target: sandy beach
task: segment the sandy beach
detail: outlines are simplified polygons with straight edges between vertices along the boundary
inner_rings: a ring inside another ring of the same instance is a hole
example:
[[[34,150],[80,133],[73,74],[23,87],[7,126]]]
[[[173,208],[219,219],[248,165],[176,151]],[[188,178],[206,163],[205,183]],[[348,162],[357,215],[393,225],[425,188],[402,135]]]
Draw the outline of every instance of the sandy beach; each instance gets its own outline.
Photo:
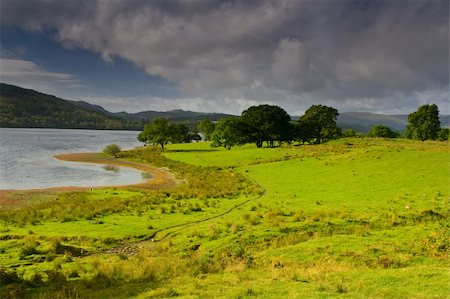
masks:
[[[179,182],[171,172],[165,169],[153,167],[152,166],[113,158],[105,157],[101,154],[97,153],[75,153],[73,154],[64,154],[56,155],[55,157],[60,160],[74,162],[91,163],[124,167],[133,168],[144,173],[150,173],[152,177],[138,184],[113,186],[78,187],[70,186],[66,186],[37,189],[13,190],[0,190],[0,206],[7,205],[9,201],[14,200],[7,195],[16,192],[33,192],[56,191],[67,191],[88,190],[108,188],[123,188],[136,187],[148,189],[164,189],[177,186]]]

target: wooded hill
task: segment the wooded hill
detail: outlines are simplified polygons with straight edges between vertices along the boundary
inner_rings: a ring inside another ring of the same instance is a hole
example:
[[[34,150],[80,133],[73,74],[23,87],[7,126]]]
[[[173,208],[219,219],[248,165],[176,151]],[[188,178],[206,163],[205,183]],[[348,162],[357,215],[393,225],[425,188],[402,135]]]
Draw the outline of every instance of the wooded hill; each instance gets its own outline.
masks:
[[[11,85],[1,83],[0,88],[0,127],[52,128],[66,128],[89,129],[139,129],[143,125],[136,121],[126,121],[120,118],[111,116],[106,113],[98,112],[86,109],[76,105],[68,101],[49,95]]]
[[[166,112],[152,111],[147,111],[136,113],[130,113],[124,112],[112,113],[97,105],[93,105],[87,102],[66,100],[32,90],[22,88],[17,86],[0,83],[0,127],[50,128],[106,129],[127,130],[142,130],[145,123],[156,117],[163,117],[175,122],[184,122],[188,124],[193,124],[202,119],[207,119],[215,121],[231,115],[218,113],[206,113],[176,110]]]
[[[0,127],[25,127],[103,129],[115,129],[142,130],[144,124],[156,117],[166,118],[172,122],[182,122],[193,128],[199,120],[204,119],[215,121],[232,115],[220,113],[207,113],[177,110],[163,112],[159,111],[146,111],[135,113],[119,112],[115,113],[107,111],[103,107],[83,101],[76,101],[66,100],[17,86],[0,83]],[[340,112],[336,124],[343,129],[351,129],[363,133],[367,133],[373,125],[381,125],[389,127],[396,132],[406,129],[408,115],[389,115],[360,112]],[[450,115],[441,115],[440,119],[442,127],[449,127]],[[293,120],[299,119],[294,116]]]

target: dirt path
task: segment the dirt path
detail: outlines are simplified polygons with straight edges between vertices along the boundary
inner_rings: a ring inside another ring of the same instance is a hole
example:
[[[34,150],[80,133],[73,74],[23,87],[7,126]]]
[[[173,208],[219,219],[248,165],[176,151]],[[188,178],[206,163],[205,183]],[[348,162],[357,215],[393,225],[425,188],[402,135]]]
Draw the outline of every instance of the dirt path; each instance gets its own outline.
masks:
[[[172,233],[177,232],[186,228],[190,227],[191,225],[206,222],[215,219],[220,218],[228,214],[247,203],[251,201],[257,200],[264,196],[265,192],[265,190],[263,193],[259,195],[255,198],[248,199],[236,205],[224,212],[219,214],[202,219],[188,222],[167,227],[153,232],[154,233],[145,239],[150,240],[154,241],[152,242],[157,242],[161,241],[171,235]],[[170,231],[171,232],[169,232],[160,238],[159,239],[155,239],[157,235],[161,233],[166,231]],[[175,228],[179,228],[180,226],[180,229],[175,230],[171,231],[174,227]]]
[[[194,221],[187,222],[166,227],[155,231],[150,235],[143,240],[135,243],[131,242],[123,244],[123,245],[100,252],[94,254],[109,253],[118,253],[131,255],[139,253],[139,251],[147,245],[162,241],[174,233],[181,231],[190,227],[195,224],[206,222],[211,220],[220,218],[228,214],[249,202],[257,200],[261,198],[265,195],[266,191],[265,189],[261,194],[254,198],[248,199],[236,205],[224,212],[219,214],[202,219]],[[159,238],[155,238],[162,233],[166,233]]]
[[[151,173],[152,178],[142,183],[130,185],[118,186],[114,186],[114,188],[123,188],[136,187],[148,189],[163,189],[175,187],[181,183],[175,178],[174,174],[165,169],[158,168],[148,165],[112,158],[105,157],[97,153],[78,153],[76,154],[63,154],[55,156],[58,159],[66,161],[110,165],[133,168],[143,172]],[[265,189],[261,194],[254,198],[247,199],[227,210],[219,214],[195,221],[191,221],[166,227],[155,231],[143,240],[135,243],[126,243],[120,246],[105,251],[102,253],[121,253],[136,254],[143,245],[162,241],[174,233],[190,227],[196,224],[206,222],[223,217],[249,202],[259,199],[265,195]],[[20,192],[36,192],[59,191],[89,190],[107,188],[111,188],[111,186],[100,186],[96,187],[58,187],[42,189],[38,189],[20,190]],[[12,200],[8,195],[16,190],[0,190],[0,206]],[[92,253],[93,254],[99,254],[103,252]],[[163,234],[160,238],[156,237]],[[15,202],[16,206],[19,203]]]

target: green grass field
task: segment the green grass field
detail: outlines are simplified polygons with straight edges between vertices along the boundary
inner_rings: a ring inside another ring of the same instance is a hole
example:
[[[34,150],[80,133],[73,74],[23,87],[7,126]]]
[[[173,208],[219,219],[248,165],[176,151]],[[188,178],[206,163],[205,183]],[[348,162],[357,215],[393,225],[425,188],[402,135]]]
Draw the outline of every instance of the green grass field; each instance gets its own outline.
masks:
[[[17,192],[11,195],[20,205],[1,206],[0,215],[0,298],[9,298],[283,298],[448,298],[450,293],[449,252],[450,147],[446,142],[418,142],[400,139],[342,139],[321,145],[289,146],[259,149],[251,145],[231,149],[211,148],[208,143],[177,144],[169,145],[163,154],[153,150],[141,149],[124,153],[122,159],[169,168],[184,184],[169,190],[145,190],[137,188],[63,192],[50,191],[37,193]]]

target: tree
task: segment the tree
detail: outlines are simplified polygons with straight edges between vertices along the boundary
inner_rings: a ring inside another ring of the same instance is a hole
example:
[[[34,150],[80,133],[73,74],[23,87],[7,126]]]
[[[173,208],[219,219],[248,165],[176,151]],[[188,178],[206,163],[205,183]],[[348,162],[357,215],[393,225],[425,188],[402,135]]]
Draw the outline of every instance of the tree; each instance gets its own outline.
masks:
[[[120,147],[118,145],[114,144],[109,144],[104,148],[103,153],[110,156],[115,156],[113,157],[118,158],[117,154],[121,151]]]
[[[295,125],[294,132],[294,139],[299,141],[303,144],[307,142],[310,143],[313,138],[311,123],[305,120],[300,118]]]
[[[388,127],[380,125],[376,125],[372,127],[368,133],[368,137],[374,137],[391,138],[395,138],[399,135],[397,133],[393,131]]]
[[[265,105],[253,106],[242,112],[242,119],[250,127],[250,137],[251,141],[255,142],[257,147],[262,147],[263,142],[266,141],[272,148],[275,141],[288,141],[292,136],[292,127],[290,123],[291,119],[284,109],[283,109],[278,106],[263,104]]]
[[[215,125],[212,121],[207,119],[204,119],[200,121],[197,127],[199,131],[199,132],[203,134],[205,140],[207,141],[211,140],[212,133],[213,133],[215,129]]]
[[[137,137],[138,141],[143,142],[144,144],[144,146],[147,141],[146,134],[147,133],[143,133],[145,132],[143,131],[139,133]],[[145,129],[145,124],[144,127]]]
[[[247,126],[240,117],[229,117],[220,119],[211,137],[213,141],[211,145],[212,147],[223,146],[229,150],[232,146],[245,144],[248,139],[247,135],[248,133]]]
[[[175,143],[186,143],[191,142],[192,139],[199,137],[198,134],[194,134],[190,133],[187,125],[179,123],[177,124],[171,124],[167,119],[163,118],[155,118],[149,123],[144,126],[144,130],[138,135],[137,139],[140,141],[145,143],[158,144],[161,146],[161,150],[164,150],[165,145],[170,142]]]
[[[173,133],[173,129],[170,125],[168,120],[164,118],[155,118],[149,123],[144,126],[144,130],[138,135],[138,140],[147,143],[158,144],[161,146],[161,150],[164,150],[164,146],[171,140]]]
[[[170,135],[169,140],[170,141],[174,143],[189,143],[191,140],[191,135],[189,131],[189,128],[184,124],[169,124]]]
[[[348,129],[346,130],[342,133],[342,137],[347,138],[361,137],[361,134],[356,131],[352,129]]]
[[[328,140],[335,139],[339,137],[341,133],[341,129],[337,125],[336,121],[339,114],[337,110],[334,108],[322,105],[313,105],[306,111],[304,115],[300,117],[299,122],[299,127],[304,126],[306,134],[309,139],[309,141],[313,141],[318,144]]]
[[[449,128],[441,128],[439,134],[438,139],[442,141],[445,141],[449,139],[449,136],[450,132]]]
[[[440,129],[440,125],[438,105],[434,104],[431,105],[427,104],[419,107],[417,111],[409,114],[408,119],[408,124],[406,130],[405,136],[410,139],[420,140],[422,141],[430,139],[433,140],[437,139]]]

